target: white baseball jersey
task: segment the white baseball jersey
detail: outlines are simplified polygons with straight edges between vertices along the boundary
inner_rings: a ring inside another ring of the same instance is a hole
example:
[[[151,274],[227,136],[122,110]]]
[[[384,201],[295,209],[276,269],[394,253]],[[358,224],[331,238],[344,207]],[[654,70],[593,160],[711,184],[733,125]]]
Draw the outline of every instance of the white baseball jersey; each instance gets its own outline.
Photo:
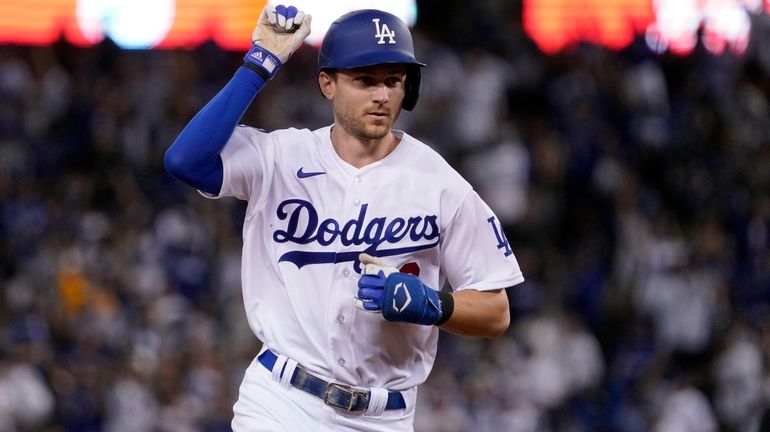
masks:
[[[331,125],[314,131],[290,129],[268,133],[242,125],[236,129],[221,153],[224,167],[223,184],[219,196],[232,196],[248,201],[243,230],[242,273],[243,295],[247,317],[252,331],[267,347],[296,361],[311,372],[330,381],[359,386],[381,387],[396,391],[407,390],[424,382],[432,368],[437,348],[438,327],[386,321],[381,314],[358,310],[354,305],[360,271],[359,254],[365,251],[400,269],[417,274],[426,285],[439,290],[447,280],[454,290],[489,290],[509,287],[524,281],[519,266],[495,216],[467,182],[432,149],[403,132],[393,131],[402,140],[392,153],[381,160],[361,168],[352,167],[337,155],[330,140]]]

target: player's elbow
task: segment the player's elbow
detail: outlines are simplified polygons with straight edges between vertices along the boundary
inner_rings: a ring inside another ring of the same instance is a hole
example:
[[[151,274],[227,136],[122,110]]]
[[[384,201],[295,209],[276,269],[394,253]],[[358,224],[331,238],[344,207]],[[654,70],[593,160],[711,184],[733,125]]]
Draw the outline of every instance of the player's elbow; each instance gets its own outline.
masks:
[[[488,328],[488,333],[484,336],[491,339],[502,335],[509,328],[510,324],[510,313],[509,309],[506,304],[506,307],[498,312],[495,316],[493,320]]]
[[[186,164],[182,155],[172,146],[165,153],[163,163],[164,161],[164,166],[167,172],[171,175],[178,178],[183,176]]]
[[[217,155],[213,160],[194,158],[190,152],[178,150],[173,146],[164,154],[164,165],[167,172],[172,176],[190,186],[212,195],[219,195],[223,180],[223,164],[221,158]]]
[[[175,146],[173,144],[166,152],[164,156],[164,166],[168,174],[185,183],[196,187],[199,182],[198,178],[202,172],[205,172],[204,166],[198,161],[194,159],[191,155]]]
[[[488,333],[484,336],[488,338],[495,338],[503,334],[510,327],[510,309],[506,290],[500,290],[495,295],[491,303],[489,312],[490,321],[487,329]]]

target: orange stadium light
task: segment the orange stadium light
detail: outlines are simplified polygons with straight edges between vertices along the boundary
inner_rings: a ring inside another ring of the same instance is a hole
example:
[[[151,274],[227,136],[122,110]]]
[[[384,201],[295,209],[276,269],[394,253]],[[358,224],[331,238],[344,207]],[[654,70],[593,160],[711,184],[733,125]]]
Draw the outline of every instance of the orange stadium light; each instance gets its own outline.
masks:
[[[655,18],[651,0],[524,0],[523,25],[525,30],[533,39],[540,49],[547,53],[555,53],[566,47],[582,41],[597,43],[615,49],[620,49],[629,45],[637,34],[643,33],[646,28]]]
[[[54,41],[63,33],[75,44],[82,44],[87,42],[79,30],[75,13],[76,7],[76,0],[12,0],[0,2],[0,42],[4,43],[25,44],[48,44]]]
[[[622,49],[630,45],[637,35],[644,35],[650,48],[657,52],[669,51],[679,55],[690,54],[699,41],[713,54],[720,54],[727,50],[741,55],[748,45],[751,23],[751,14],[770,13],[770,0],[721,0],[699,1],[665,0],[524,0],[523,25],[525,30],[543,52],[553,53],[580,42],[590,42],[616,49]]]
[[[75,45],[86,46],[103,40],[105,29],[101,26],[112,17],[85,14],[83,5],[89,2],[79,0],[7,0],[0,3],[0,43],[27,44],[43,45],[52,43],[62,36]],[[212,39],[225,48],[242,48],[248,45],[248,37],[266,0],[231,0],[224,2],[217,0],[170,0],[171,4],[170,26],[160,38],[145,47],[189,47],[197,45],[208,39]],[[145,10],[138,10],[128,16],[136,20],[136,28],[143,31],[142,24],[147,25],[147,18],[158,12],[156,5],[129,0],[121,1],[93,0],[90,4],[109,12],[117,8],[145,7]],[[128,21],[127,25],[135,24]]]
[[[212,40],[225,49],[246,49],[249,45],[249,39],[261,11],[267,2],[266,0],[231,0],[224,2],[220,0],[190,0],[186,1],[177,1],[176,16],[167,37],[156,46],[160,48],[170,48],[196,46],[207,40]]]
[[[78,46],[91,46],[109,37],[123,48],[192,48],[210,39],[225,49],[243,50],[248,48],[250,35],[267,0],[13,0],[2,0],[0,4],[0,44],[44,45],[53,43],[61,37]],[[417,9],[416,0],[390,0],[386,3],[379,0],[328,0],[324,3],[313,0],[295,0],[291,3],[313,16],[313,32],[306,42],[318,45],[333,19],[353,9],[376,7],[395,14],[411,25],[416,21]]]
[[[62,37],[76,46],[89,46],[109,37],[123,48],[192,48],[210,39],[225,49],[243,50],[248,48],[251,31],[266,0],[0,0],[0,44],[40,45],[50,44]],[[635,37],[644,35],[651,49],[657,52],[669,51],[681,55],[688,54],[699,41],[711,52],[719,54],[727,50],[739,54],[746,50],[750,35],[751,15],[770,11],[770,0],[713,0],[707,1],[657,0],[524,0],[522,21],[525,30],[543,52],[554,53],[580,42],[589,42],[620,50],[631,44]],[[327,28],[335,18],[354,8],[382,8],[402,18],[411,26],[417,19],[416,0],[358,0],[354,2],[347,0],[294,0],[293,4],[313,15],[313,31],[306,42],[318,45]]]

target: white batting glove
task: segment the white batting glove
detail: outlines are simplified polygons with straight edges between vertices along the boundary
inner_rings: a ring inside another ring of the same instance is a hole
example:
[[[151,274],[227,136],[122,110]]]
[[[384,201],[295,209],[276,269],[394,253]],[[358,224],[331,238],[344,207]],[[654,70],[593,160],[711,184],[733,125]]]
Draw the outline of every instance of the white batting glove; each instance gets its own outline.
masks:
[[[389,265],[379,258],[370,255],[362,252],[359,256],[359,260],[363,266],[362,274],[377,275],[381,270],[386,278],[388,276],[392,273],[400,271],[394,267]]]
[[[291,55],[302,43],[311,31],[312,16],[298,10],[295,6],[273,5],[267,4],[263,10],[257,24],[252,33],[252,41],[254,45],[258,45],[277,56],[282,63],[287,61]]]
[[[293,6],[278,5],[274,6],[267,4],[263,10],[252,34],[253,45],[244,58],[244,65],[258,73],[266,80],[271,79],[280,67],[302,43],[311,31],[310,26],[312,17],[303,13]]]

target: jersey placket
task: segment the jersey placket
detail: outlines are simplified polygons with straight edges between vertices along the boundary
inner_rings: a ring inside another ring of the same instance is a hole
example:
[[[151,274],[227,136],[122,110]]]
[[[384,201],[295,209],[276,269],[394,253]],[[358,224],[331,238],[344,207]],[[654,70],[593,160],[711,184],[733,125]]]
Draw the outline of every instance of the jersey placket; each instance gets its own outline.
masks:
[[[352,329],[353,315],[356,311],[353,305],[354,299],[357,292],[357,282],[359,275],[354,269],[355,260],[351,261],[341,261],[335,264],[333,294],[335,301],[331,302],[332,310],[329,316],[333,320],[332,327],[329,332],[330,346],[334,354],[333,361],[334,378],[351,377],[350,366],[355,364],[355,347],[351,346],[352,337],[351,333]],[[361,206],[365,204],[362,178],[358,172],[350,177],[341,202],[339,220],[341,224],[360,218]],[[337,254],[354,255],[366,248],[366,244],[344,246],[341,234],[337,244]]]

